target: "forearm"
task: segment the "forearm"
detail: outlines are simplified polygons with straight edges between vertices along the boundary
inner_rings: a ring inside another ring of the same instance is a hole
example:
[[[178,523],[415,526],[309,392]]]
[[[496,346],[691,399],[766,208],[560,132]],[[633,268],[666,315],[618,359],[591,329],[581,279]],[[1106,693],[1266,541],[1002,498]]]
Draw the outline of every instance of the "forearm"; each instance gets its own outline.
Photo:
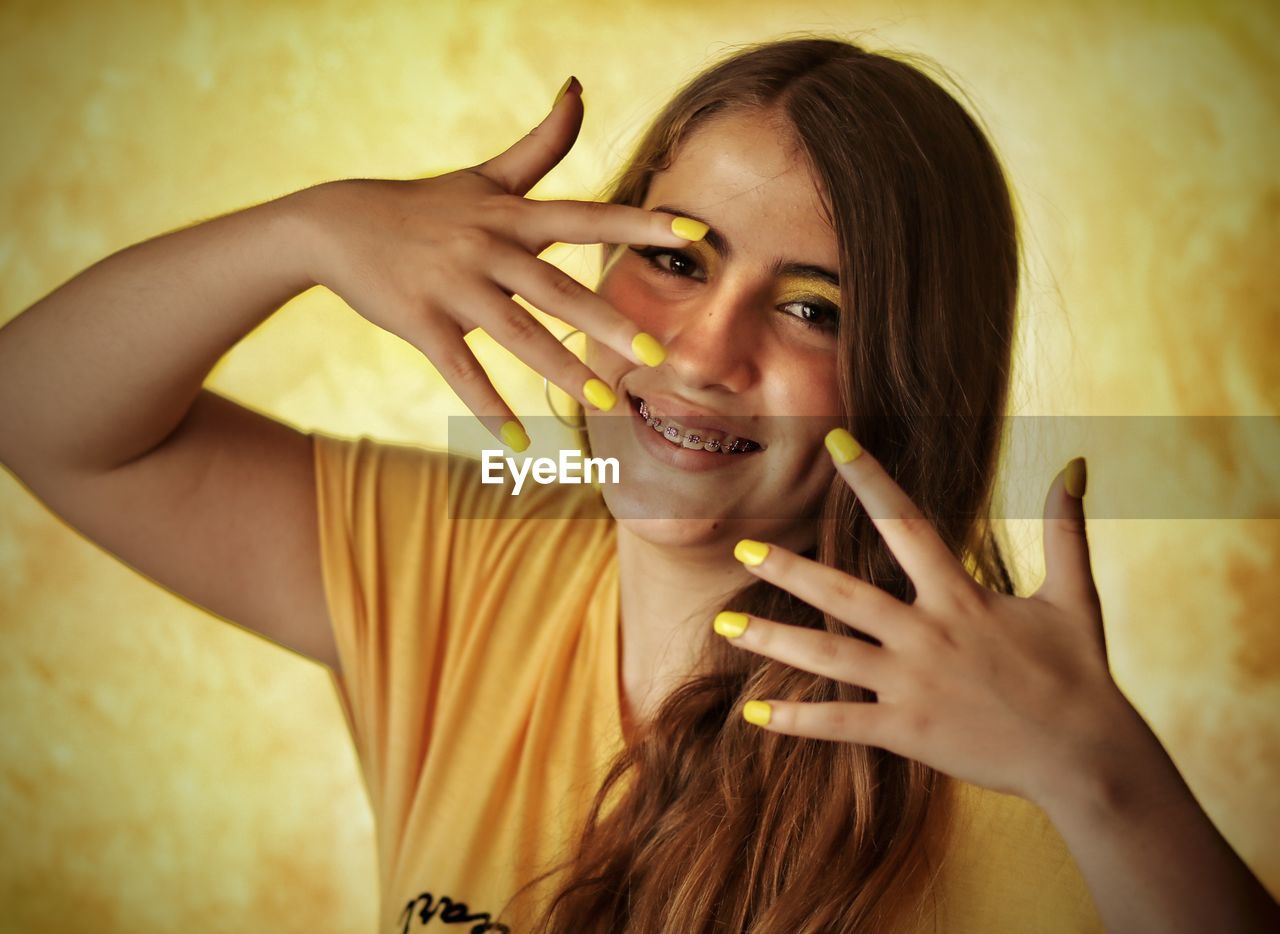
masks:
[[[1108,930],[1115,932],[1259,932],[1280,930],[1280,907],[1209,820],[1168,755],[1143,722],[1139,740],[1129,747],[1123,761],[1116,756],[1108,767],[1082,770],[1073,784],[1043,804],[1074,857]]]
[[[226,215],[128,247],[94,264],[0,328],[0,461],[20,473],[37,468],[104,470],[123,464],[155,447],[172,433],[188,412],[210,370],[226,352],[288,300],[311,286],[300,242],[302,228],[293,195]]]

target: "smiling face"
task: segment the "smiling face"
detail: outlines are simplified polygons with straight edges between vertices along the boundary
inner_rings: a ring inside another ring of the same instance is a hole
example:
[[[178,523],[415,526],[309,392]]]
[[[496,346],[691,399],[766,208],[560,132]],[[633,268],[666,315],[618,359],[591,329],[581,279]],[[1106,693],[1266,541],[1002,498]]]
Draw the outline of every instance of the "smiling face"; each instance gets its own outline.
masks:
[[[589,339],[587,365],[619,387],[619,404],[608,414],[589,410],[587,420],[593,456],[619,458],[620,484],[602,486],[611,513],[646,539],[675,545],[709,542],[749,533],[783,539],[783,532],[809,528],[834,471],[821,446],[826,431],[840,423],[837,372],[839,289],[832,281],[839,267],[836,235],[825,217],[821,193],[783,117],[756,113],[716,116],[688,136],[669,169],[654,176],[642,207],[698,218],[712,228],[704,240],[674,251],[622,245],[608,259],[596,292],[666,346],[666,359],[657,369],[637,365]],[[749,453],[686,453],[647,426],[635,410],[638,398],[665,423],[730,421],[737,436],[753,439],[763,448]]]

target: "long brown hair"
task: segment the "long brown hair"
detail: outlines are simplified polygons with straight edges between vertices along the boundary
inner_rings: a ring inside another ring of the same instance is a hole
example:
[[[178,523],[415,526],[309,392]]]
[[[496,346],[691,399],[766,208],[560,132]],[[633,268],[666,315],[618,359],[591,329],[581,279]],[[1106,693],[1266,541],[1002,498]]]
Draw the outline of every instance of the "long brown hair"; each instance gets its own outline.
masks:
[[[681,142],[716,113],[770,111],[785,115],[826,199],[840,251],[839,389],[848,429],[887,469],[981,582],[1005,593],[1014,591],[988,520],[1009,380],[1020,258],[1010,193],[997,157],[973,118],[939,83],[911,64],[839,39],[807,36],[767,42],[736,51],[686,84],[655,119],[604,200],[640,207],[654,174],[669,166]],[[776,734],[743,722],[741,705],[752,697],[824,702],[874,701],[871,691],[808,673],[712,638],[698,673],[673,691],[609,768],[571,857],[527,884],[568,871],[532,930],[563,932],[833,932],[915,930],[929,917],[928,900],[949,821],[951,780],[934,769],[879,748]],[[861,578],[910,603],[915,591],[843,480],[835,476],[822,504],[817,545],[807,556]],[[786,623],[874,641],[761,579],[740,590],[726,607]]]

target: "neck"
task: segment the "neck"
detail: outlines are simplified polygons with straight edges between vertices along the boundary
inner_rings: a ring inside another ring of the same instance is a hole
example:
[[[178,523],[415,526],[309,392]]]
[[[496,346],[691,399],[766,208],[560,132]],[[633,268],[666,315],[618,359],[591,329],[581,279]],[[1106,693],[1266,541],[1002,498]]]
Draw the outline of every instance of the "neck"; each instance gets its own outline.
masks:
[[[648,718],[671,690],[692,674],[705,640],[713,636],[712,619],[728,597],[754,579],[731,554],[734,542],[716,541],[684,546],[654,545],[619,523],[618,544],[621,627],[620,662],[624,735],[628,734],[630,726]]]

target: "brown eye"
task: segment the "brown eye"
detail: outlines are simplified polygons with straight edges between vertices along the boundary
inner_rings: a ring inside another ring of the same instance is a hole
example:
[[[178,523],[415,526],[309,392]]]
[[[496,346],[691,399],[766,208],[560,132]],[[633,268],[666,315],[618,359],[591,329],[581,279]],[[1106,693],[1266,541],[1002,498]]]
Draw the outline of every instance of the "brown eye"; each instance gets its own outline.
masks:
[[[698,269],[698,265],[695,259],[682,252],[668,249],[653,247],[647,247],[643,248],[631,247],[632,252],[645,258],[650,266],[662,274],[682,278],[692,278],[692,273]],[[660,261],[662,257],[668,258],[670,262],[666,264]]]
[[[780,307],[787,308],[796,307],[802,310],[800,314],[786,313],[795,319],[802,325],[813,330],[833,333],[838,331],[839,311],[826,302],[812,301],[792,301]]]

